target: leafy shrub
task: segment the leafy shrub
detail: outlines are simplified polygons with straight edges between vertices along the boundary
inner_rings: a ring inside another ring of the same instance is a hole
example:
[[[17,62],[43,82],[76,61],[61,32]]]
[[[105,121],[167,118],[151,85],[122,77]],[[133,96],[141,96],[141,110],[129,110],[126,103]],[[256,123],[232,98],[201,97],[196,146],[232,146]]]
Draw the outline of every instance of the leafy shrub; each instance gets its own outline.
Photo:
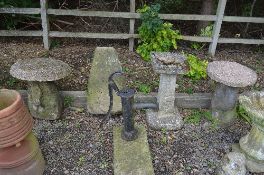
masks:
[[[205,78],[207,77],[207,73],[206,71],[208,63],[208,61],[203,60],[203,61],[201,60],[197,57],[191,54],[188,54],[187,57],[187,63],[189,67],[189,70],[186,75],[187,76],[194,80],[199,80],[203,78]]]
[[[205,28],[201,29],[199,36],[206,37],[212,37],[213,35],[213,24],[206,26]],[[202,49],[206,44],[199,43],[195,42],[194,41],[191,45],[191,46],[193,49],[198,50]]]
[[[137,49],[137,53],[140,54],[143,59],[143,60],[148,61],[150,60],[150,52],[155,51],[161,52],[168,51],[173,48],[177,49],[177,40],[182,38],[178,30],[173,30],[172,28],[172,24],[167,22],[163,23],[163,21],[159,18],[158,14],[160,9],[160,4],[148,6],[146,4],[143,8],[138,10],[139,13],[141,13],[141,17],[142,23],[140,27],[139,28],[139,34],[140,40],[139,45]]]
[[[201,29],[200,36],[207,37],[211,37],[213,34],[213,24],[206,26],[205,28]]]

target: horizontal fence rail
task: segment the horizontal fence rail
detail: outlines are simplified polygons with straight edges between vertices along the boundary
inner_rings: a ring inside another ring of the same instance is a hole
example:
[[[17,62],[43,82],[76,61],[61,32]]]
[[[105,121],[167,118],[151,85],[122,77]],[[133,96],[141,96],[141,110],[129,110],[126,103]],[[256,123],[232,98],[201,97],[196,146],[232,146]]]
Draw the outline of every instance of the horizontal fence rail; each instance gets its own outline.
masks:
[[[96,11],[92,11],[72,9],[47,9],[47,0],[40,0],[41,4],[41,8],[0,8],[0,14],[39,14],[41,15],[43,31],[30,31],[8,30],[0,30],[0,36],[43,36],[44,48],[49,49],[50,41],[50,37],[61,37],[84,38],[114,39],[129,39],[129,49],[133,51],[134,45],[134,39],[138,38],[138,34],[134,34],[135,28],[134,30],[135,20],[140,18],[140,14],[135,12],[135,0],[130,0],[130,12],[118,12]],[[264,44],[264,39],[254,39],[232,38],[219,38],[222,22],[227,22],[260,23],[264,23],[264,17],[252,17],[230,16],[223,16],[226,4],[226,0],[219,0],[218,7],[216,15],[207,15],[185,14],[159,14],[160,18],[166,20],[180,20],[207,21],[212,21],[215,23],[214,26],[213,37],[189,36],[183,36],[183,40],[195,42],[205,42],[210,43],[209,52],[213,56],[215,53],[217,43],[223,43],[258,44]],[[50,31],[48,17],[49,15],[64,16],[80,16],[110,18],[122,18],[130,20],[130,29],[128,33],[100,33],[78,32],[68,32]]]

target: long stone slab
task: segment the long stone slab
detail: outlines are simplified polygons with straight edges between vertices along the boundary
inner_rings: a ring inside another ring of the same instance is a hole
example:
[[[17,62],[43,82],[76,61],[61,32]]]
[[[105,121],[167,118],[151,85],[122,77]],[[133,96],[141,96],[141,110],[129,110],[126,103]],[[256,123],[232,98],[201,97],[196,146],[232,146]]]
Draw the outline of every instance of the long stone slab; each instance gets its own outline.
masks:
[[[212,95],[211,93],[195,93],[191,94],[183,93],[176,93],[175,102],[175,106],[179,107],[180,108],[210,108]],[[147,95],[138,93],[138,94],[135,95],[135,103],[157,103],[157,93],[152,93]]]
[[[147,139],[147,133],[145,127],[141,125],[135,127],[137,128],[139,134],[137,139],[133,141],[126,141],[121,138],[121,133],[122,127],[116,127],[113,129],[114,151],[114,175],[154,175],[154,170],[153,168],[151,156]]]
[[[212,94],[210,93],[196,93],[192,94],[180,93],[176,93],[175,104],[177,107],[182,108],[210,108]],[[85,91],[60,91],[60,93],[63,97],[68,96],[72,97],[73,101],[72,106],[82,108],[86,108],[87,104],[87,96]],[[157,104],[157,93],[152,93],[147,95],[139,93],[135,95],[135,103],[150,103]],[[27,100],[27,91],[25,90],[19,90],[19,91],[24,99]]]

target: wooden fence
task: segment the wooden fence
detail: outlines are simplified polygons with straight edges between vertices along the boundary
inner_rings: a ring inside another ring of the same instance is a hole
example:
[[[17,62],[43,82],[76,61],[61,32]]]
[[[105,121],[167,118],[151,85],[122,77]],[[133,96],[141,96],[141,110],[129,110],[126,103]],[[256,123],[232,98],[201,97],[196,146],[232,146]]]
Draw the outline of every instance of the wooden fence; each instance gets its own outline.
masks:
[[[95,11],[70,10],[60,9],[48,9],[48,0],[40,0],[41,8],[0,8],[0,13],[19,14],[40,14],[42,22],[42,31],[30,31],[8,30],[0,30],[0,36],[43,36],[44,49],[49,49],[50,45],[50,38],[55,37],[63,37],[86,38],[115,39],[129,39],[129,49],[132,51],[134,48],[134,40],[139,37],[135,32],[135,19],[140,19],[140,14],[135,12],[135,0],[130,0],[130,12],[117,12]],[[215,55],[216,48],[218,43],[230,43],[253,44],[264,44],[264,39],[253,39],[231,38],[219,38],[221,27],[223,21],[228,22],[260,23],[264,23],[264,17],[250,17],[228,16],[224,16],[225,9],[227,0],[219,0],[216,15],[206,15],[174,14],[160,14],[161,19],[168,20],[183,20],[206,21],[214,21],[213,35],[212,37],[190,36],[183,36],[183,40],[198,42],[206,42],[210,43],[209,54]],[[94,17],[117,18],[124,18],[129,19],[130,24],[130,28],[128,33],[103,33],[75,32],[68,32],[50,31],[49,24],[49,15],[66,16],[85,16]]]

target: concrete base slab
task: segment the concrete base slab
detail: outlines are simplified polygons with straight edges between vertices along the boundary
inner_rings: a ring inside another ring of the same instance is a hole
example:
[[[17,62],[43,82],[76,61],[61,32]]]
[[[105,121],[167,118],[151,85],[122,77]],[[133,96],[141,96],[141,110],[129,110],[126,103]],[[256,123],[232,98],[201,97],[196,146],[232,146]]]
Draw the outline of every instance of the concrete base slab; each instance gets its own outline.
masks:
[[[183,121],[181,115],[178,113],[172,114],[170,115],[166,115],[166,117],[161,117],[163,118],[158,117],[158,112],[150,109],[148,110],[146,110],[146,116],[147,122],[150,127],[154,129],[159,130],[163,129],[163,128],[167,130],[176,130],[181,129],[181,128],[183,125]]]
[[[154,171],[152,163],[152,159],[151,156],[147,139],[147,134],[146,130],[144,126],[135,126],[138,131],[138,137],[136,140],[132,141],[126,141],[121,138],[121,133],[122,127],[116,127],[113,129],[114,149],[114,175],[154,175]]]

